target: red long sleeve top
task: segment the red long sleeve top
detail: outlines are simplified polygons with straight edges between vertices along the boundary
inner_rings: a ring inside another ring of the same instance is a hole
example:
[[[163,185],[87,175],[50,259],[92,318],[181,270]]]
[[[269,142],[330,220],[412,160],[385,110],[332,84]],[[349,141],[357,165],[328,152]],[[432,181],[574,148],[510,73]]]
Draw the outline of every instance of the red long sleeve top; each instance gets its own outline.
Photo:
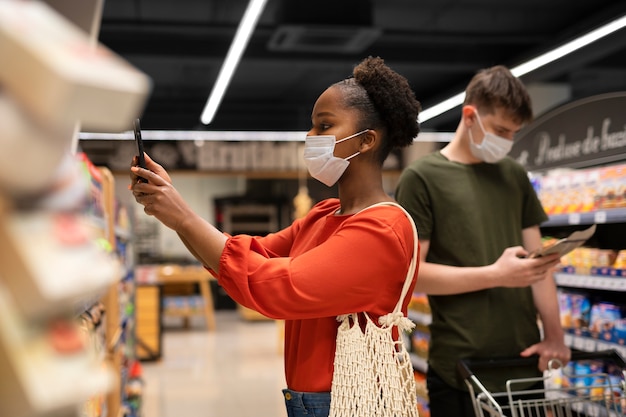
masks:
[[[307,215],[281,231],[262,237],[239,235],[228,238],[221,257],[218,282],[234,300],[271,318],[285,319],[285,370],[287,386],[293,390],[307,392],[329,392],[331,387],[337,327],[336,315],[366,311],[376,323],[378,317],[392,311],[399,299],[413,253],[413,232],[407,217],[399,208],[391,206],[379,206],[355,215],[334,215],[341,206],[336,198],[319,202]],[[402,304],[405,314],[417,273],[417,269],[410,289]]]

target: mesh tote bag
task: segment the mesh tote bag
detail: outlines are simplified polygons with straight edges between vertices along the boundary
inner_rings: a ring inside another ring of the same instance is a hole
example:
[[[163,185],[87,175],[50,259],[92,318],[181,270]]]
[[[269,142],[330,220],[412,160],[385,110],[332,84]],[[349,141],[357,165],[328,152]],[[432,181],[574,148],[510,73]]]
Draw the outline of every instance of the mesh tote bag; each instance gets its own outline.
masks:
[[[402,339],[402,332],[412,330],[415,324],[402,314],[402,303],[410,287],[417,266],[418,246],[417,230],[411,217],[402,207],[394,203],[385,202],[373,205],[363,210],[382,205],[393,205],[402,209],[411,223],[414,235],[413,256],[399,300],[392,312],[379,318],[377,326],[365,312],[337,316],[339,326],[337,335],[333,377],[331,391],[330,417],[418,417],[417,398],[412,363]],[[365,332],[361,329],[358,319],[359,314],[365,317]],[[396,340],[393,334],[393,327],[398,329]]]

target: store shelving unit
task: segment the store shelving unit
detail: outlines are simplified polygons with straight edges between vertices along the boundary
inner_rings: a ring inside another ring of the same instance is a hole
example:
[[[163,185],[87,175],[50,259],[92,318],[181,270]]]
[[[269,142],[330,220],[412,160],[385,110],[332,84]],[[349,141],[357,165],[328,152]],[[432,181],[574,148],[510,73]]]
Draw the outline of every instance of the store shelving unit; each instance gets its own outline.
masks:
[[[148,77],[96,41],[103,0],[86,0],[79,5],[55,1],[53,8],[45,2],[3,1],[0,10],[0,55],[12,56],[0,72],[1,108],[0,129],[5,157],[0,175],[0,329],[0,415],[16,417],[60,416],[67,417],[119,417],[124,407],[115,401],[104,402],[103,397],[120,389],[121,369],[107,361],[109,353],[128,342],[133,323],[126,319],[133,309],[119,308],[120,297],[114,296],[126,269],[116,248],[115,238],[129,239],[112,221],[115,217],[110,173],[83,169],[85,161],[76,154],[75,134],[80,128],[120,131],[126,128],[142,109],[150,88]],[[124,316],[121,327],[111,325]]]
[[[623,305],[623,294],[626,290],[626,276],[622,276],[625,271],[608,268],[595,268],[591,264],[591,270],[579,273],[567,270],[557,272],[553,275],[558,288],[565,291],[579,293],[600,301],[616,302]],[[547,234],[557,234],[562,230],[570,230],[574,227],[582,227],[593,224],[597,225],[596,235],[599,235],[598,240],[609,244],[613,250],[626,249],[626,242],[620,242],[620,238],[611,235],[620,235],[626,222],[626,208],[601,209],[589,212],[552,215],[549,220],[542,225],[542,233]],[[608,349],[614,349],[623,355],[626,354],[626,346],[616,343],[612,340],[603,340],[597,334],[594,338],[584,329],[566,329],[566,344],[573,349],[591,352]]]
[[[103,208],[103,216],[105,236],[111,250],[120,261],[122,265],[122,269],[115,282],[109,286],[106,293],[102,299],[105,311],[105,347],[107,359],[115,373],[115,388],[108,393],[106,401],[107,417],[134,416],[136,410],[129,410],[126,401],[126,395],[129,371],[135,358],[135,290],[131,250],[128,244],[130,240],[129,226],[123,215],[124,211],[117,203],[114,192],[115,188],[113,174],[106,168],[99,168],[91,167],[91,172],[97,171],[97,177],[93,180],[100,183],[101,196],[95,199],[101,200]]]
[[[157,360],[161,358],[162,354],[162,341],[163,337],[162,320],[161,285],[138,285],[136,289],[136,332],[137,344],[136,355],[139,360]]]
[[[408,316],[416,325],[410,334],[404,334],[404,342],[408,350],[415,373],[416,387],[416,392],[418,403],[418,410],[421,415],[429,415],[428,406],[428,395],[426,385],[426,375],[428,368],[428,347],[430,335],[429,326],[432,321],[432,318],[425,294],[414,293],[408,307]]]
[[[82,341],[76,315],[83,302],[93,299],[116,280],[120,264],[96,243],[97,233],[82,213],[57,211],[41,209],[19,210],[11,208],[9,202],[0,198],[0,242],[3,249],[0,256],[0,373],[2,377],[0,385],[0,415],[23,416],[48,415],[54,413],[69,413],[73,409],[112,388],[114,379],[112,369],[104,363],[102,357],[90,343]]]
[[[422,312],[409,309],[408,313],[408,317],[416,324],[416,328],[421,331],[427,330],[427,326],[429,326],[432,320],[430,314]],[[413,349],[409,353],[413,364],[414,370],[423,374],[426,374],[428,368],[427,361],[427,356],[423,354],[419,354]]]
[[[542,224],[542,227],[572,226],[581,225],[620,223],[626,223],[626,208],[616,208],[614,209],[601,209],[596,211],[583,213],[570,213],[566,214],[552,215],[548,221]]]
[[[562,273],[555,273],[554,277],[557,285],[563,287],[586,289],[590,289],[610,291],[621,292],[626,292],[626,281],[625,277],[618,277],[591,275],[581,275]]]

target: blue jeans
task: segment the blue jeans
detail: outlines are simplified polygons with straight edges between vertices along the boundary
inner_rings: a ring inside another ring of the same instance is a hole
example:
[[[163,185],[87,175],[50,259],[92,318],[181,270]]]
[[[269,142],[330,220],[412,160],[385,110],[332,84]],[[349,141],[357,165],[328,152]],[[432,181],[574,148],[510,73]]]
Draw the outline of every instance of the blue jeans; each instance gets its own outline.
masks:
[[[328,417],[330,409],[330,393],[314,393],[293,391],[288,389],[282,389],[288,417]]]

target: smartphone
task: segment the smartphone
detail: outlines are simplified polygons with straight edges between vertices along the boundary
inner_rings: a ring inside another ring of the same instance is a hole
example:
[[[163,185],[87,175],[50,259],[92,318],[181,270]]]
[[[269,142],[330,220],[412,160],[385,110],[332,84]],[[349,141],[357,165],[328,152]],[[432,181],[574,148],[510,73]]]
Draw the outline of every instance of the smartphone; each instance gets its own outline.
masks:
[[[147,169],[146,166],[144,154],[144,148],[142,139],[141,134],[140,119],[135,119],[133,123],[135,141],[137,146],[139,166],[142,168]],[[146,179],[140,177],[141,182],[147,182]]]

